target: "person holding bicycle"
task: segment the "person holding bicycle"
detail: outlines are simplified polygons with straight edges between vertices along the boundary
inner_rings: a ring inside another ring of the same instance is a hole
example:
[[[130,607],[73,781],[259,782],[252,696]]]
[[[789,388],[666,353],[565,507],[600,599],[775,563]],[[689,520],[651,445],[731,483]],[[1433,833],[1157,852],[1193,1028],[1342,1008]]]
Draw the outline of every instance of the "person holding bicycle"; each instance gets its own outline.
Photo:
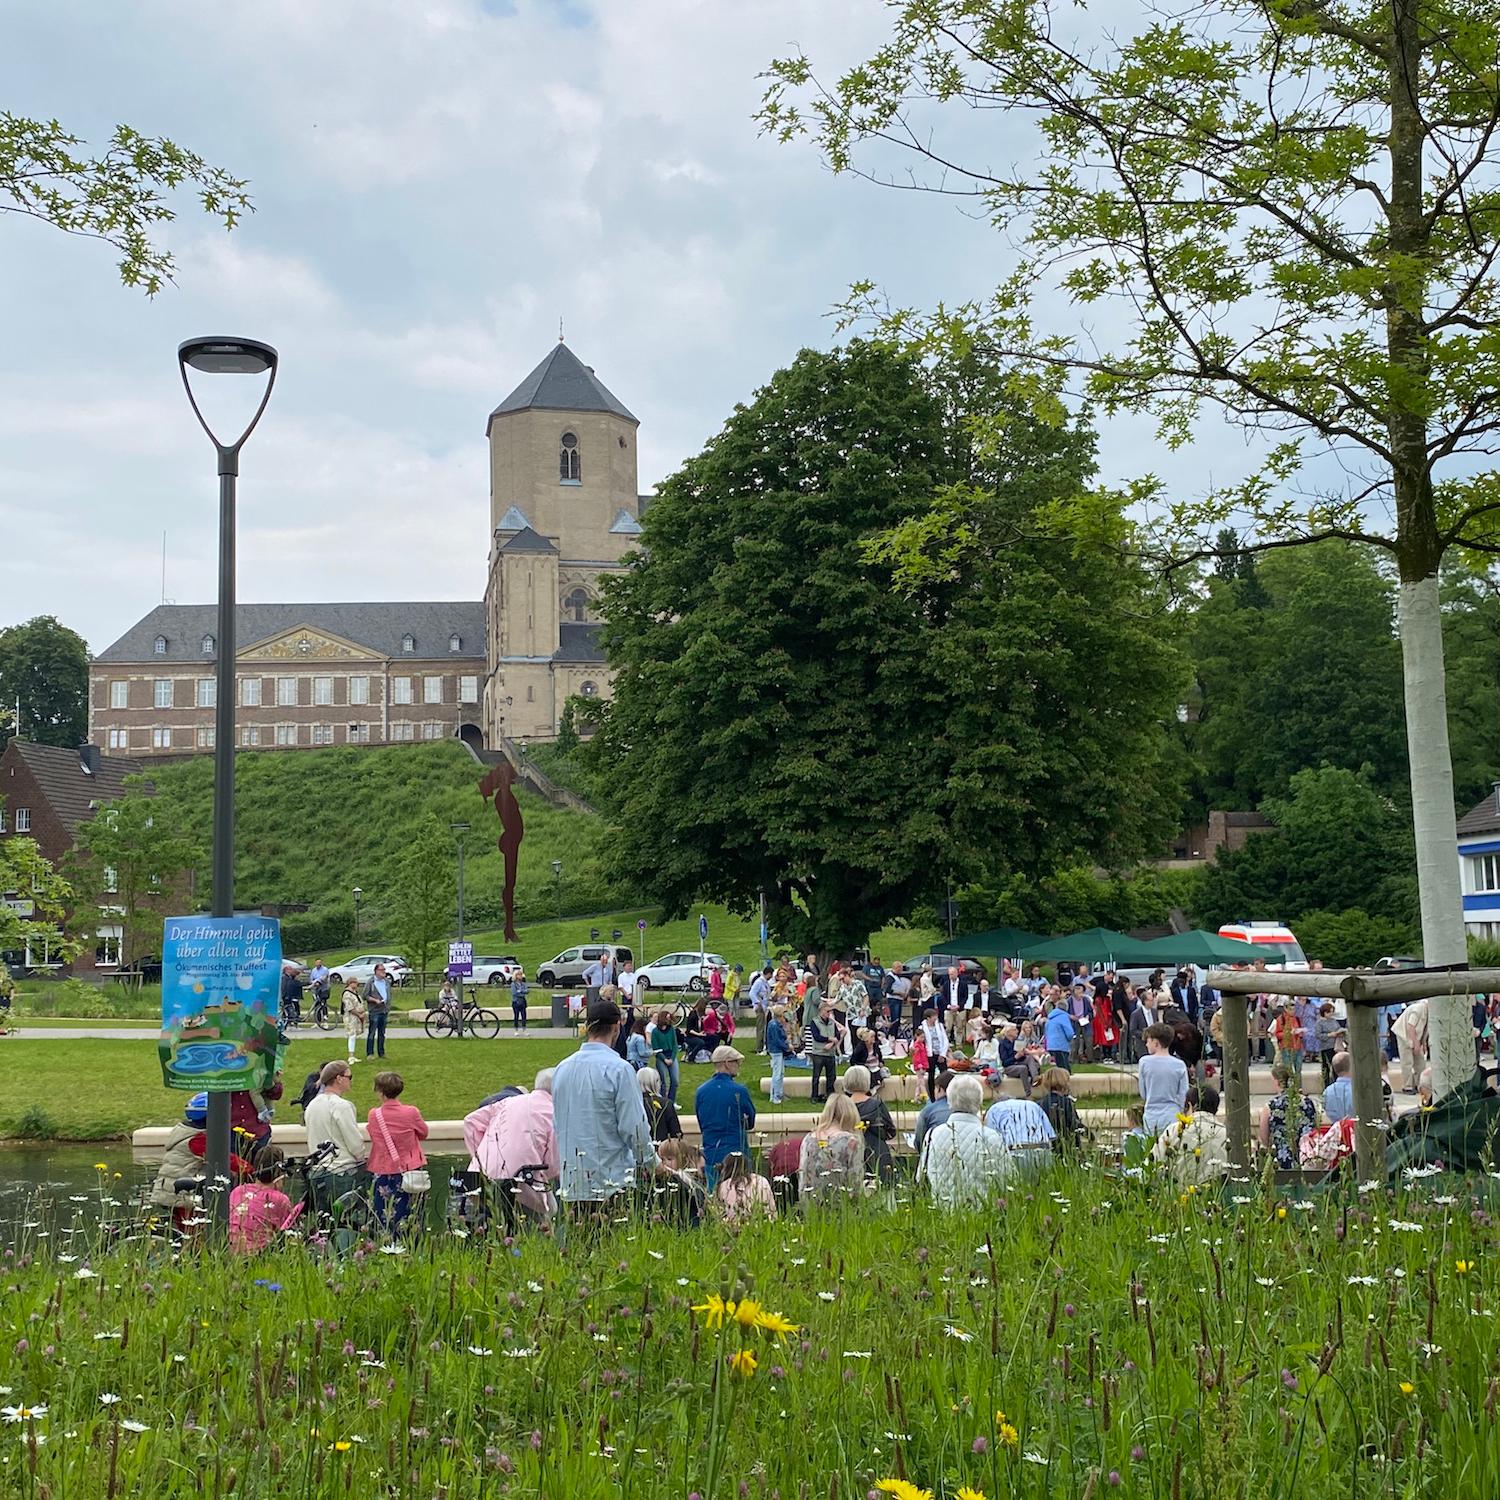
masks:
[[[347,1097],[352,1085],[352,1069],[347,1061],[333,1061],[325,1065],[319,1077],[320,1092],[304,1109],[309,1152],[315,1152],[326,1143],[332,1143],[335,1149],[324,1165],[308,1178],[319,1209],[329,1210],[340,1196],[354,1187],[370,1156],[370,1145],[360,1133],[354,1108]]]

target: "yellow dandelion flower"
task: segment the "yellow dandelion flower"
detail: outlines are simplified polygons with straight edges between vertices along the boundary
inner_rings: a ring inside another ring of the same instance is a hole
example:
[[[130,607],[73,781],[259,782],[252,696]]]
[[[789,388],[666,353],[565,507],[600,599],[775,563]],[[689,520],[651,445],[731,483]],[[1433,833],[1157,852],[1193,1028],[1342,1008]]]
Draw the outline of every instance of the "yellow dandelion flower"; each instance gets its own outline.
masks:
[[[983,1492],[963,1485],[957,1489],[954,1500],[986,1500]]]
[[[1278,1207],[1276,1211],[1276,1217],[1278,1221],[1284,1221],[1287,1217],[1287,1211],[1285,1207]]]
[[[1415,1392],[1415,1387],[1411,1382],[1403,1381],[1399,1383],[1398,1389],[1402,1395],[1409,1396]]]
[[[753,1299],[745,1298],[736,1303],[727,1304],[727,1311],[742,1328],[751,1329],[756,1327],[763,1312],[762,1305]]]
[[[1180,1126],[1187,1127],[1192,1121],[1192,1115],[1189,1113],[1177,1112],[1176,1119]]]
[[[1472,1267],[1473,1262],[1468,1260],[1460,1259],[1455,1261],[1455,1270],[1459,1275],[1467,1274]]]
[[[757,1367],[758,1362],[754,1353],[749,1350],[741,1350],[730,1356],[728,1362],[734,1374],[746,1378],[753,1376]]]
[[[757,1315],[755,1326],[762,1331],[778,1338],[784,1338],[799,1331],[799,1326],[793,1323],[781,1314],[762,1309]]]
[[[1001,1420],[997,1426],[997,1438],[1003,1447],[1016,1448],[1019,1443],[1019,1436],[1018,1431],[1014,1425],[1007,1421]]]
[[[109,1170],[108,1163],[100,1162],[94,1164],[94,1169],[101,1172]]]
[[[347,1440],[336,1440],[333,1445],[333,1450],[340,1452],[349,1451],[352,1447],[352,1443]]]
[[[708,1295],[706,1302],[692,1306],[693,1313],[703,1314],[704,1325],[710,1329],[716,1329],[722,1326],[727,1312],[732,1314],[733,1304],[727,1303],[718,1293]]]
[[[932,1500],[932,1491],[921,1489],[908,1481],[898,1478],[878,1479],[873,1487],[877,1490],[893,1496],[897,1500]]]

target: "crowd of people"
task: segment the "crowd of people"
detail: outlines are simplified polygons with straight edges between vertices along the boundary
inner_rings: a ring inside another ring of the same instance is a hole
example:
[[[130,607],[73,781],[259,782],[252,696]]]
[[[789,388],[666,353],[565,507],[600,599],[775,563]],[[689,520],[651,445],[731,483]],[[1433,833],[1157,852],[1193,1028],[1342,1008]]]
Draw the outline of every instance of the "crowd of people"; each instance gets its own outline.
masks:
[[[887,1190],[897,1181],[901,1138],[880,1088],[894,1059],[903,1058],[927,1095],[910,1138],[917,1186],[945,1207],[968,1205],[1088,1148],[1092,1136],[1074,1097],[1074,1072],[1083,1060],[1130,1060],[1139,1103],[1131,1109],[1118,1160],[1128,1171],[1154,1161],[1184,1187],[1226,1177],[1230,1163],[1212,1064],[1222,1049],[1221,1009],[1186,970],[1137,983],[1116,973],[1023,976],[1006,965],[996,986],[961,971],[904,973],[898,963],[873,983],[869,971],[835,963],[824,978],[812,963],[765,965],[746,989],[757,1051],[769,1058],[771,1101],[783,1103],[787,1068],[807,1067],[818,1118],[806,1135],[781,1137],[758,1165],[751,1145],[757,1106],[739,1074],[745,1055],[733,1045],[738,975],[730,970],[680,1020],[677,1006],[637,1010],[630,966],[594,975],[582,1046],[560,1064],[482,1100],[463,1122],[469,1162],[455,1190],[503,1213],[511,1227],[524,1218],[613,1216],[623,1196],[641,1196],[655,1214],[682,1223],[716,1213],[732,1224],[783,1212],[793,1202],[823,1206]],[[383,1055],[384,1027],[371,1024],[372,1001],[390,1002],[376,978],[344,989],[348,1053],[310,1074],[300,1099],[314,1168],[308,1176],[312,1204],[325,1207],[366,1183],[379,1224],[394,1236],[413,1223],[414,1202],[428,1187],[423,1115],[401,1099],[405,1083],[397,1072],[379,1071],[362,1133],[350,1097],[360,1035],[367,1055]],[[1330,1167],[1352,1155],[1354,1109],[1345,1030],[1327,1001],[1250,996],[1252,1055],[1271,1059],[1275,1089],[1260,1115],[1259,1144],[1276,1168]],[[286,1158],[269,1140],[270,1102],[281,1096],[280,1080],[266,1096],[233,1094],[231,1117],[240,1143],[230,1207],[232,1243],[257,1250],[302,1211],[284,1190]],[[169,1139],[152,1201],[181,1213],[185,1200],[176,1185],[204,1156],[202,1096]],[[1381,1024],[1412,1088],[1424,1088],[1426,1001],[1417,1001]],[[683,1059],[713,1066],[694,1099],[698,1141],[688,1141],[677,1108]],[[1321,1065],[1321,1097],[1303,1091],[1303,1063],[1314,1056]]]

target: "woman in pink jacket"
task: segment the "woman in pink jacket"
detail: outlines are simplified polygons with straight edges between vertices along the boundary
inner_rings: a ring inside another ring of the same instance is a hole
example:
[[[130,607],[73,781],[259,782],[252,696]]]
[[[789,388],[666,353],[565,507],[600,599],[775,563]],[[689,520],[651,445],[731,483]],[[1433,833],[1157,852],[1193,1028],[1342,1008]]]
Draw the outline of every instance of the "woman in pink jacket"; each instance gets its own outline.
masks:
[[[554,1128],[551,1090],[553,1070],[549,1068],[537,1073],[533,1090],[481,1107],[464,1118],[464,1136],[472,1155],[471,1166],[500,1187],[499,1202],[511,1233],[518,1227],[517,1205],[538,1217],[545,1217],[549,1209],[544,1196],[533,1185],[517,1182],[524,1168],[540,1168],[553,1183],[560,1177],[560,1162]]]
[[[376,1075],[372,1083],[379,1103],[368,1112],[367,1121],[370,1149],[367,1166],[374,1179],[374,1198],[377,1215],[395,1237],[411,1212],[411,1194],[402,1188],[403,1173],[425,1168],[426,1160],[421,1144],[428,1134],[428,1127],[418,1108],[398,1102],[405,1083],[398,1073],[386,1071]]]

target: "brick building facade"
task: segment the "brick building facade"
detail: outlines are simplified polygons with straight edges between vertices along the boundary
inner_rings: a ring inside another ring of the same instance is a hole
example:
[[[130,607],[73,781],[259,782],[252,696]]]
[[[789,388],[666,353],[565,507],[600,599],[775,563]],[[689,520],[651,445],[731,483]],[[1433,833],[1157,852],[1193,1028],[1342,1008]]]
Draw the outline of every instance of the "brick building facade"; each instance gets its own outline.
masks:
[[[51,865],[59,868],[76,843],[77,831],[99,805],[124,796],[126,778],[142,771],[140,761],[101,755],[94,744],[70,750],[11,739],[0,756],[0,836],[31,838]],[[68,931],[84,944],[70,971],[80,976],[111,971],[119,964],[122,932],[117,914],[100,907],[97,921],[84,922],[70,916]],[[52,966],[51,954],[29,952],[22,956],[27,968]],[[0,892],[8,898],[19,893]]]
[[[236,610],[236,738],[239,748],[277,749],[464,738],[477,747],[504,738],[554,737],[568,696],[608,697],[611,679],[597,640],[596,591],[600,576],[618,570],[640,534],[636,455],[637,420],[561,342],[489,416],[486,432],[490,453],[489,557],[485,599],[476,602],[248,604]],[[109,754],[144,758],[212,752],[215,747],[216,609],[211,605],[161,605],[93,659],[90,670],[89,739]]]

